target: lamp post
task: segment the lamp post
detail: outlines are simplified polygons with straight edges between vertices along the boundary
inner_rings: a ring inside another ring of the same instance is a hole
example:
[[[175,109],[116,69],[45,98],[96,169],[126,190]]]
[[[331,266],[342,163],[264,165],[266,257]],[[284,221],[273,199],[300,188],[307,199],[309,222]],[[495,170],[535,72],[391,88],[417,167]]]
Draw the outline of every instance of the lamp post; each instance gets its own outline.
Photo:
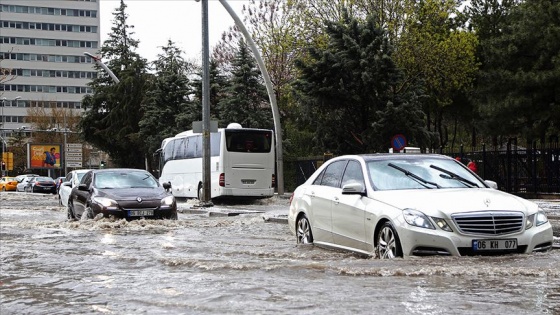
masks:
[[[114,82],[118,84],[120,81],[116,76],[102,61],[100,57],[95,56],[88,52],[84,52],[83,54],[91,58],[104,70],[108,73],[113,80]]]

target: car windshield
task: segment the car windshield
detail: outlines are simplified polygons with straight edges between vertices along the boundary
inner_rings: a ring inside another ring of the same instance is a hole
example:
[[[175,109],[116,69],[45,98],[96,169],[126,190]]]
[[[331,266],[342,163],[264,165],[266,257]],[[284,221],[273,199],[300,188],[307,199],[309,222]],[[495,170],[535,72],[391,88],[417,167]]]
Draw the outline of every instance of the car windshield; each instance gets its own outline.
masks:
[[[95,179],[95,187],[102,189],[110,189],[133,188],[153,188],[158,187],[158,182],[148,173],[144,172],[126,171],[117,171],[113,172],[103,172],[96,174]]]
[[[485,185],[475,176],[462,166],[457,161],[437,158],[420,158],[416,159],[406,158],[401,159],[395,158],[388,160],[378,160],[368,161],[367,164],[372,186],[377,190],[427,189],[452,188],[470,188],[485,187]]]

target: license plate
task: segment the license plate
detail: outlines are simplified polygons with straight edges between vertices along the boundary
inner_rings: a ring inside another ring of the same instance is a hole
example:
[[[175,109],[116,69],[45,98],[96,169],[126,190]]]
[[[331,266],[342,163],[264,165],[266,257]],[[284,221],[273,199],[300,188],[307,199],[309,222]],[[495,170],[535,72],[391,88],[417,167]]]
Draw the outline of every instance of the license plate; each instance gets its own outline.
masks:
[[[131,217],[136,216],[134,217],[143,216],[152,216],[154,215],[154,211],[152,210],[129,210],[128,213],[129,217]]]
[[[513,250],[517,249],[517,239],[488,239],[484,240],[472,240],[472,247],[474,251],[503,250]]]

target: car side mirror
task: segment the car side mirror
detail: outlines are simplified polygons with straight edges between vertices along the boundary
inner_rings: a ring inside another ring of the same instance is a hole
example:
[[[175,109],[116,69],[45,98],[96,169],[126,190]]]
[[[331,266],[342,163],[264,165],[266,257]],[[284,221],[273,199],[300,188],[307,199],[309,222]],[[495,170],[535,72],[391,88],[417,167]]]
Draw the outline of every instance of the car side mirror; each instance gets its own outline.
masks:
[[[358,194],[364,196],[366,195],[366,193],[364,185],[362,183],[354,182],[355,183],[351,183],[345,184],[342,188],[342,194]]]
[[[62,185],[64,186],[71,187],[72,185],[72,183],[70,182],[63,182]]]
[[[78,190],[82,191],[86,191],[89,192],[89,187],[85,184],[82,184],[78,185]]]
[[[496,182],[494,181],[488,180],[484,180],[485,184],[487,184],[490,188],[498,190],[498,186]]]

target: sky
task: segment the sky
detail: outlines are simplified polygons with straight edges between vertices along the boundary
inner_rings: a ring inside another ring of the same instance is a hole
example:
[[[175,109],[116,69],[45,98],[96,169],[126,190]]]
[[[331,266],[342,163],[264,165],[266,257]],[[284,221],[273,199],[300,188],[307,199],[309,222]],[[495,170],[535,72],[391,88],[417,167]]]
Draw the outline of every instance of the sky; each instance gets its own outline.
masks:
[[[132,38],[140,41],[137,53],[151,62],[157,59],[157,55],[162,53],[161,46],[165,46],[170,38],[177,46],[185,52],[184,57],[188,60],[201,60],[202,44],[202,3],[194,0],[124,0],[127,7],[125,11],[128,15],[128,25],[134,26]],[[213,48],[219,41],[223,32],[227,31],[229,27],[234,25],[234,20],[218,0],[208,0],[210,54]],[[120,4],[120,0],[100,0],[100,31],[102,43],[106,40],[113,24],[113,13]],[[250,0],[227,0],[228,4],[235,12],[242,21],[242,7],[249,4]]]

